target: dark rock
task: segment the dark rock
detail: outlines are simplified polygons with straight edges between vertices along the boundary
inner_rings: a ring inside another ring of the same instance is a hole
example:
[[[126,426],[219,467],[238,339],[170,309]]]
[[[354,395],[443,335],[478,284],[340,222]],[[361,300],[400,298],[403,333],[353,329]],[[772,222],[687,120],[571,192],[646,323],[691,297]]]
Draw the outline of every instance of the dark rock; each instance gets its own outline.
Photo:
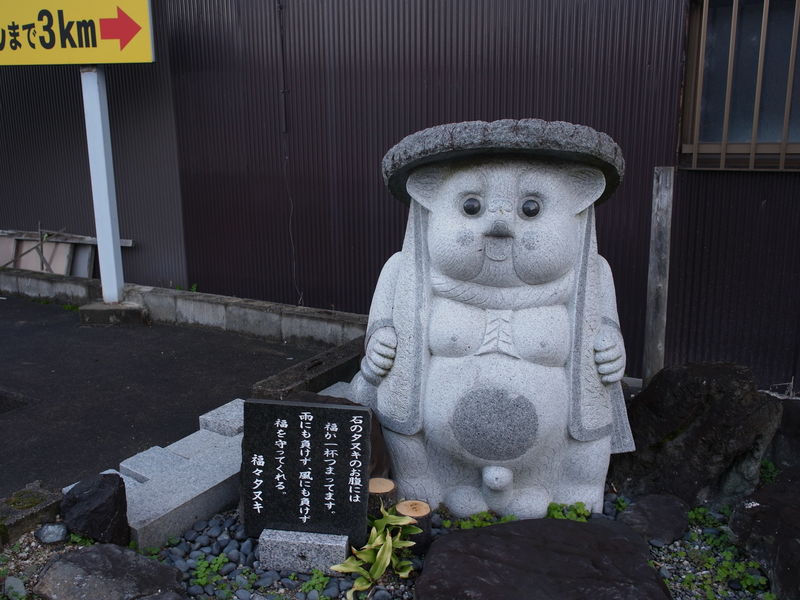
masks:
[[[513,598],[532,600],[667,600],[671,597],[659,574],[646,563],[650,557],[647,545],[638,534],[624,524],[604,519],[582,523],[564,520],[538,519],[517,521],[469,531],[457,531],[435,540],[427,554],[424,572],[416,581],[415,596],[418,600],[451,600],[455,598],[469,598],[473,600],[497,600]]]
[[[33,591],[47,600],[186,600],[181,585],[182,576],[179,570],[161,564],[127,549],[111,544],[98,544],[58,556],[48,563]]]
[[[800,468],[782,470],[774,483],[763,487],[735,508],[729,525],[739,542],[749,551],[752,556],[766,566],[773,593],[780,598],[800,598],[800,570],[796,569],[800,562],[800,507],[797,500],[800,495]]]
[[[757,391],[750,370],[741,366],[720,364],[693,364],[663,369],[631,403],[628,412],[637,450],[632,453],[614,455],[608,478],[627,495],[634,496],[655,493],[674,494],[693,506],[708,503],[732,503],[753,491],[757,484],[762,457],[781,419],[782,403],[772,396]]]
[[[68,535],[68,530],[65,524],[61,523],[49,523],[51,524],[46,524],[37,529],[34,534],[38,541],[44,544],[50,544],[62,542],[66,540]]]
[[[81,481],[65,494],[61,504],[61,510],[64,521],[70,531],[103,543],[112,543],[125,546],[130,542],[130,530],[127,518],[127,503],[124,482],[118,474],[101,474]]]
[[[655,539],[662,540],[669,544],[682,537],[687,530],[689,525],[687,513],[690,507],[682,500],[675,496],[667,494],[653,494],[639,498],[617,516],[617,520],[621,521],[642,535],[645,540]]]
[[[778,397],[783,406],[783,413],[780,425],[773,438],[769,453],[769,457],[778,468],[785,468],[800,467],[800,398],[794,398]]]

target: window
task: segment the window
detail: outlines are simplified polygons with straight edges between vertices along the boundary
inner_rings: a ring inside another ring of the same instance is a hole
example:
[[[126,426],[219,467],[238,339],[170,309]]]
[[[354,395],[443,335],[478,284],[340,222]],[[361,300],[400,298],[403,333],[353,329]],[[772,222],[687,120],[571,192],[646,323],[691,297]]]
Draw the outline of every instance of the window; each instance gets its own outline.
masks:
[[[685,92],[680,165],[687,168],[720,169],[800,170],[800,62],[797,58],[800,17],[800,0],[698,0],[691,5],[688,58]]]

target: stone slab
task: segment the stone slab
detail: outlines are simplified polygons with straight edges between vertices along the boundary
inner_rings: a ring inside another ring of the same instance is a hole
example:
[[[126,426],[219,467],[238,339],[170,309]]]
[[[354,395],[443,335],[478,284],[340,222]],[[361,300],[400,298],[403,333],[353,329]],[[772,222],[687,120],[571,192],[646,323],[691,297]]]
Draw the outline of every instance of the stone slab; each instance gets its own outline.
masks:
[[[320,391],[319,394],[322,395],[347,399],[353,401],[354,399],[354,395],[349,382],[338,382]]]
[[[201,429],[207,430],[225,436],[233,436],[243,432],[243,410],[244,400],[237,398],[199,417],[199,425]]]
[[[115,469],[108,469],[101,472],[100,474],[114,474],[119,475],[123,479],[126,489],[126,490],[134,486],[140,485],[140,482],[133,478],[127,475],[121,473]],[[62,493],[65,494],[79,482],[75,482],[61,489]]]
[[[122,475],[126,475],[141,483],[145,482],[163,475],[175,469],[182,468],[187,459],[159,446],[154,446],[125,460],[120,463],[119,470]]]
[[[187,459],[197,459],[202,457],[208,453],[213,453],[230,452],[233,447],[241,445],[241,436],[231,435],[233,436],[224,435],[205,429],[201,429],[164,448],[172,453]]]
[[[239,498],[239,472],[241,461],[241,435],[225,437],[218,446],[198,450],[194,456],[181,462],[174,468],[163,472],[128,492],[128,519],[131,525],[132,537],[140,548],[160,546],[171,536],[178,535],[190,527],[195,521],[234,506]],[[183,447],[188,448],[189,442]]]
[[[282,310],[281,331],[282,339],[292,341],[311,339],[322,342],[337,345],[343,342],[343,327],[341,322],[334,321],[331,316],[321,311],[319,316],[306,309],[295,310],[292,306]]]
[[[108,303],[98,302],[84,305],[79,308],[79,315],[81,324],[110,324],[114,325],[119,324],[141,324],[146,322],[146,312],[142,306],[129,303]]]
[[[54,521],[58,513],[62,495],[42,487],[40,481],[34,481],[6,498],[0,500],[0,549],[6,544],[11,543],[32,529],[37,523]]]
[[[348,536],[339,535],[266,529],[261,532],[259,539],[259,560],[263,568],[275,570],[287,570],[308,573],[313,569],[318,569],[329,575],[334,574],[329,567],[342,562],[348,557]]]

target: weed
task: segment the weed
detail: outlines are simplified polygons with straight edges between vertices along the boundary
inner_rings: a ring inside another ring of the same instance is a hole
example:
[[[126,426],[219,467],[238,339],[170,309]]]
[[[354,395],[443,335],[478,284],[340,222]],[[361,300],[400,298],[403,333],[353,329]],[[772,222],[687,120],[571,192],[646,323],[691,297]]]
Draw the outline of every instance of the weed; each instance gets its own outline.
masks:
[[[546,518],[550,518],[563,520],[563,519],[581,522],[587,522],[591,514],[583,502],[577,502],[571,505],[561,504],[551,502],[548,506]]]
[[[317,569],[312,569],[311,574],[311,578],[300,586],[301,592],[307,593],[313,590],[316,590],[321,593],[325,588],[329,582],[330,578],[325,576],[323,572]]]
[[[762,461],[760,469],[760,482],[763,484],[769,484],[774,483],[781,470],[771,461],[766,459]]]
[[[497,524],[504,523],[516,520],[516,516],[512,515],[507,515],[500,517],[496,514],[490,511],[483,511],[472,515],[464,519],[459,520],[443,519],[442,524],[446,529],[455,528],[467,530],[472,529],[485,527]]]
[[[79,306],[71,304],[65,304],[61,306],[64,310],[71,311],[77,311],[79,310]]]
[[[210,562],[206,560],[204,556],[196,558],[196,564],[193,578],[191,580],[193,585],[197,585],[204,586],[208,584],[214,584],[222,579],[222,577],[219,572],[223,565],[228,562],[228,557],[224,554],[220,554]]]
[[[80,546],[90,546],[95,544],[95,541],[89,538],[75,533],[71,533],[69,537],[69,543],[74,544]]]
[[[618,496],[614,503],[615,508],[617,512],[623,512],[630,504],[629,500],[623,496]]]

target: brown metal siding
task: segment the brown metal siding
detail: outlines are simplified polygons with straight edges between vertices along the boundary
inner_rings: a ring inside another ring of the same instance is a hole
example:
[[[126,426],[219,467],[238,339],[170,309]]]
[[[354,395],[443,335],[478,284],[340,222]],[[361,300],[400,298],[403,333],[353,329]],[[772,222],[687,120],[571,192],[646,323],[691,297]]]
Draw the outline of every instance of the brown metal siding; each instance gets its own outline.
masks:
[[[761,385],[785,383],[800,375],[800,236],[800,173],[781,174],[679,171],[676,181],[673,215],[666,348],[666,364],[680,364],[690,361],[731,361],[750,366]]]
[[[40,222],[42,228],[91,235],[95,234],[79,70],[77,66],[7,67],[0,67],[0,229],[36,230]],[[107,86],[116,177],[121,237],[135,240],[135,247],[123,249],[123,267],[126,282],[165,286],[186,285],[186,267],[171,88],[168,62],[154,64],[107,67]],[[165,38],[156,34],[157,57],[164,56],[166,48]],[[158,11],[154,11],[157,32],[159,22]]]
[[[631,373],[639,372],[643,327],[651,177],[654,165],[674,164],[685,11],[683,0],[640,2],[437,0],[373,0],[250,2],[242,0],[168,2],[171,71],[173,75],[189,276],[203,290],[366,313],[374,284],[384,260],[401,246],[406,210],[384,190],[378,167],[383,152],[405,135],[430,125],[458,120],[536,117],[585,123],[610,134],[621,144],[628,162],[628,175],[619,192],[599,212],[600,247],[615,271],[623,328],[628,342]],[[286,36],[281,44],[279,10],[281,5]],[[281,97],[285,85],[285,132]]]

